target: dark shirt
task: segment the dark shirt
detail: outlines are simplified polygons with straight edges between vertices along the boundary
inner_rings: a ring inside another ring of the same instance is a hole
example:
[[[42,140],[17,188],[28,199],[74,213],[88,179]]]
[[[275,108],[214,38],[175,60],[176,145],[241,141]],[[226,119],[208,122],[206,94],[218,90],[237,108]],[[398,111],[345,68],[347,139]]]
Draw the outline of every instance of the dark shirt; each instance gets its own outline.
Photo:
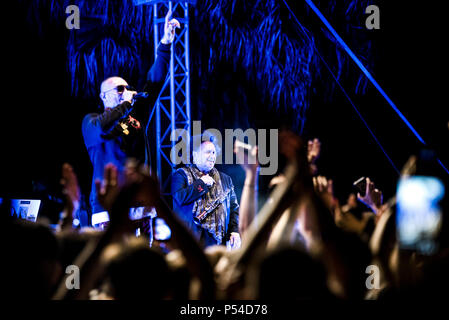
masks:
[[[203,246],[207,246],[216,244],[212,236],[206,231],[196,224],[193,219],[193,208],[195,201],[202,197],[209,191],[209,187],[200,179],[195,180],[190,186],[188,183],[188,179],[184,171],[180,169],[173,174],[171,188],[173,199],[173,207],[174,211],[181,219]],[[231,178],[227,175],[219,171],[221,181],[224,189],[231,189],[226,202],[230,204],[226,206],[227,211],[225,219],[225,236],[224,241],[229,240],[230,233],[234,232],[238,233],[239,217],[239,207]]]
[[[147,81],[142,92],[148,92],[148,97],[136,101],[133,106],[128,102],[124,102],[112,109],[106,109],[102,114],[92,113],[85,116],[82,123],[82,131],[86,147],[93,166],[93,171],[92,186],[90,196],[90,201],[93,213],[97,212],[104,211],[97,199],[95,184],[96,179],[101,181],[103,178],[104,168],[106,164],[111,163],[117,167],[119,173],[123,172],[127,157],[133,157],[139,160],[149,159],[149,152],[147,143],[148,139],[145,130],[149,115],[149,107],[155,103],[167,74],[170,58],[170,49],[171,45],[160,44],[157,50],[157,57],[147,76]],[[131,115],[140,122],[140,128],[130,127],[130,133],[127,135],[116,135],[114,130],[120,121]]]

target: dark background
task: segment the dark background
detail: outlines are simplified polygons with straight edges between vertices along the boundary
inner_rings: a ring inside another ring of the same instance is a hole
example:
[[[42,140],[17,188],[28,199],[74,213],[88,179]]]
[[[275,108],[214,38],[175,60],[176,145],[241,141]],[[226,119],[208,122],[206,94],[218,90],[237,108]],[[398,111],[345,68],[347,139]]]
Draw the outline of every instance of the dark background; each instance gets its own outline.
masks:
[[[60,191],[59,181],[62,163],[70,162],[77,171],[83,194],[87,195],[90,190],[92,168],[81,136],[81,122],[84,115],[93,111],[98,100],[88,100],[70,95],[70,80],[66,66],[66,42],[70,31],[61,26],[49,28],[40,33],[29,22],[24,5],[13,4],[7,15],[7,27],[3,29],[3,50],[7,54],[2,60],[5,69],[2,114],[2,141],[1,192],[2,196],[27,197],[40,189],[57,195]],[[447,79],[448,64],[447,33],[448,29],[441,1],[429,1],[415,4],[403,0],[399,1],[372,1],[380,7],[381,30],[366,30],[366,35],[372,42],[373,76],[429,145],[437,150],[444,163],[448,165],[447,148],[448,144]],[[318,88],[311,98],[303,135],[305,139],[317,137],[322,141],[322,152],[319,164],[322,174],[334,179],[338,197],[344,199],[351,190],[351,182],[362,176],[369,176],[389,199],[394,193],[398,175],[375,142],[343,94],[336,88],[331,99],[325,99],[319,85],[313,84]],[[365,119],[399,170],[411,154],[417,151],[421,145],[373,86],[369,84],[364,96],[348,91]],[[238,110],[216,110],[211,106],[201,116],[203,128],[216,127],[232,122],[218,115],[230,113],[234,124],[239,118]],[[274,111],[261,110],[250,114],[250,122],[256,122],[260,128],[283,122],[283,117]],[[216,90],[224,89],[238,96],[238,86],[233,79],[239,74],[229,75],[229,70],[223,70],[223,79],[217,74]],[[243,182],[243,173],[237,165],[221,168],[232,176],[239,196]],[[351,71],[355,80],[361,73],[356,65],[351,62]],[[192,97],[200,91],[192,80]],[[261,177],[262,194],[269,178]],[[322,81],[333,81],[324,69]],[[193,102],[193,119],[197,120],[199,115]],[[257,95],[257,88],[244,88]],[[221,99],[232,99],[233,95],[229,94]],[[191,54],[195,54],[195,48],[191,46]],[[347,83],[354,81],[349,75]],[[294,8],[299,14],[302,8]],[[149,57],[148,66],[153,61]]]

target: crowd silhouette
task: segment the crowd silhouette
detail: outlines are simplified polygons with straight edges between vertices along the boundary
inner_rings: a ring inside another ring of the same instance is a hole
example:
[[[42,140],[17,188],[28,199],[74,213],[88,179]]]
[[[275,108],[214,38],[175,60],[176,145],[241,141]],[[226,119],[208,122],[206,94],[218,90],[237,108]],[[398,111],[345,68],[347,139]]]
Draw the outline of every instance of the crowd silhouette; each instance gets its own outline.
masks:
[[[148,169],[130,160],[127,165],[123,184],[117,183],[117,168],[111,163],[104,168],[104,180],[96,185],[100,203],[109,211],[110,221],[104,230],[74,227],[73,222],[74,213],[79,209],[80,193],[76,175],[71,165],[65,163],[62,168],[61,180],[66,203],[56,230],[42,223],[25,221],[11,216],[11,204],[7,198],[2,201],[2,223],[5,233],[6,288],[9,298],[55,300],[216,300],[239,299],[304,300],[392,300],[404,298],[441,298],[448,282],[447,268],[449,259],[447,208],[447,192],[439,204],[442,218],[432,239],[436,245],[432,252],[423,252],[417,248],[404,248],[399,237],[397,197],[383,201],[382,193],[368,177],[364,181],[365,191],[348,195],[347,203],[342,204],[334,195],[334,182],[321,175],[316,161],[322,147],[318,138],[306,142],[292,132],[284,131],[279,134],[279,151],[286,164],[271,182],[272,192],[262,208],[257,208],[258,194],[257,185],[258,163],[248,164],[248,155],[238,148],[234,149],[242,163],[246,178],[240,201],[239,227],[242,243],[240,248],[232,250],[223,246],[201,247],[161,194],[158,180],[148,173]],[[171,229],[171,238],[166,241],[153,241],[151,248],[145,232],[136,237],[136,228],[146,222],[129,220],[128,209],[136,204],[156,208],[157,214]],[[427,151],[411,157],[403,169],[401,179],[416,176],[431,176],[447,182],[424,158],[432,154]],[[67,267],[73,265],[78,268],[80,277],[74,281],[73,273],[67,273]],[[257,155],[257,146],[250,150],[252,156]],[[78,283],[76,290],[67,283]]]

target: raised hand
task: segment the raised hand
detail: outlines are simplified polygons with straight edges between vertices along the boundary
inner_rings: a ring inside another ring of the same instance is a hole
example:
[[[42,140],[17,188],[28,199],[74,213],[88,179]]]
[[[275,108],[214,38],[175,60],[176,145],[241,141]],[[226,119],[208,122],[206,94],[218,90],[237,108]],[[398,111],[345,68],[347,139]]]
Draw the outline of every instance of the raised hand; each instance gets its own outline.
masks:
[[[129,220],[129,208],[142,206],[153,207],[160,196],[158,180],[147,173],[147,168],[138,164],[134,159],[128,159],[125,166],[123,183],[119,184],[117,167],[112,164],[105,165],[104,177],[103,184],[98,181],[95,182],[99,201],[102,205],[109,213],[110,218],[109,229],[118,234],[133,231],[136,226],[135,221]]]
[[[117,168],[114,164],[110,163],[105,166],[104,171],[104,176],[103,181],[97,180],[95,182],[96,192],[99,202],[108,212],[111,208],[119,192],[118,177],[118,172]]]
[[[302,159],[298,159],[300,151],[303,145],[302,141],[299,136],[294,133],[290,131],[281,131],[279,134],[279,149],[280,153],[284,155],[289,161],[295,162]]]
[[[321,149],[321,145],[320,141],[316,138],[314,140],[310,140],[308,141],[307,152],[307,159],[309,163],[310,170],[312,175],[316,174],[318,170],[317,169],[316,163],[315,163],[318,158],[320,154]]]
[[[175,29],[181,27],[179,21],[175,19],[170,19],[172,14],[173,13],[170,9],[165,17],[164,31],[164,35],[162,39],[161,38],[161,43],[166,44],[170,44],[174,41],[175,33]]]
[[[365,196],[362,197],[359,192],[357,195],[358,200],[359,200],[364,203],[368,206],[377,214],[379,210],[380,210],[382,206],[383,196],[381,191],[375,188],[374,183],[368,178],[366,178],[366,189]]]
[[[63,193],[66,198],[66,203],[58,223],[59,227],[59,231],[72,230],[73,225],[73,221],[76,213],[80,206],[80,190],[77,179],[76,175],[71,165],[65,162],[62,167],[62,177],[60,182],[63,187]]]
[[[237,140],[236,141],[234,147],[234,152],[236,155],[237,161],[245,171],[245,180],[242,192],[239,213],[239,231],[243,239],[245,239],[246,231],[254,219],[257,211],[257,202],[258,180],[259,170],[260,168],[258,160],[258,147],[249,145]],[[232,233],[228,246],[230,249],[239,248],[241,244],[240,236],[237,232],[235,235],[235,241]],[[238,246],[234,246],[236,243]]]
[[[107,164],[105,167],[103,184],[99,180],[95,181],[99,200],[103,207],[107,210],[111,209],[117,197],[124,188],[132,188],[134,192],[129,200],[133,205],[146,206],[152,206],[160,195],[159,186],[158,182],[156,178],[148,174],[148,168],[142,165],[140,165],[133,159],[131,158],[127,160],[125,165],[123,186],[118,184],[118,174],[117,167],[112,164]]]
[[[321,142],[316,138],[313,140],[309,140],[308,143],[307,156],[309,163],[315,163],[315,162],[318,158],[320,154],[321,146]]]
[[[60,182],[63,187],[63,193],[65,194],[67,201],[67,208],[70,213],[76,212],[79,208],[80,204],[80,189],[78,183],[76,174],[75,174],[72,166],[68,163],[64,163],[62,169],[62,177]]]
[[[322,198],[325,203],[330,209],[334,209],[337,204],[337,200],[334,196],[333,183],[333,181],[322,176],[316,176],[318,177],[313,177],[313,182],[315,190],[320,197]]]
[[[160,194],[159,183],[156,177],[149,174],[148,166],[142,165],[138,165],[136,161],[131,159],[127,161],[125,175],[125,180],[127,185],[134,185],[137,189],[134,197],[133,202],[141,206],[153,207],[157,202],[161,195]]]
[[[138,93],[135,91],[133,91],[125,89],[121,96],[121,101],[119,102],[126,101],[132,104],[133,97]]]
[[[241,164],[242,168],[247,172],[256,172],[260,167],[258,160],[258,146],[251,146],[240,141],[236,140],[234,147],[234,153],[236,153],[237,163]],[[248,153],[244,152],[248,149]]]

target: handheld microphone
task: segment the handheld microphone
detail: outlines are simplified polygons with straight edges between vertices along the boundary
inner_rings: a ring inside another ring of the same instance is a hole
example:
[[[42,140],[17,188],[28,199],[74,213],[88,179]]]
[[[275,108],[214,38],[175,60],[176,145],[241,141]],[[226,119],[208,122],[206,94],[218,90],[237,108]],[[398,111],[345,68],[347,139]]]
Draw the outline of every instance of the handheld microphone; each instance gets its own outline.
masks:
[[[138,100],[147,98],[150,95],[146,92],[141,92],[134,94],[134,95],[132,99],[131,105],[134,106],[134,105]]]
[[[141,98],[146,98],[150,95],[146,92],[140,92],[136,94],[133,97],[134,100],[143,99]]]

